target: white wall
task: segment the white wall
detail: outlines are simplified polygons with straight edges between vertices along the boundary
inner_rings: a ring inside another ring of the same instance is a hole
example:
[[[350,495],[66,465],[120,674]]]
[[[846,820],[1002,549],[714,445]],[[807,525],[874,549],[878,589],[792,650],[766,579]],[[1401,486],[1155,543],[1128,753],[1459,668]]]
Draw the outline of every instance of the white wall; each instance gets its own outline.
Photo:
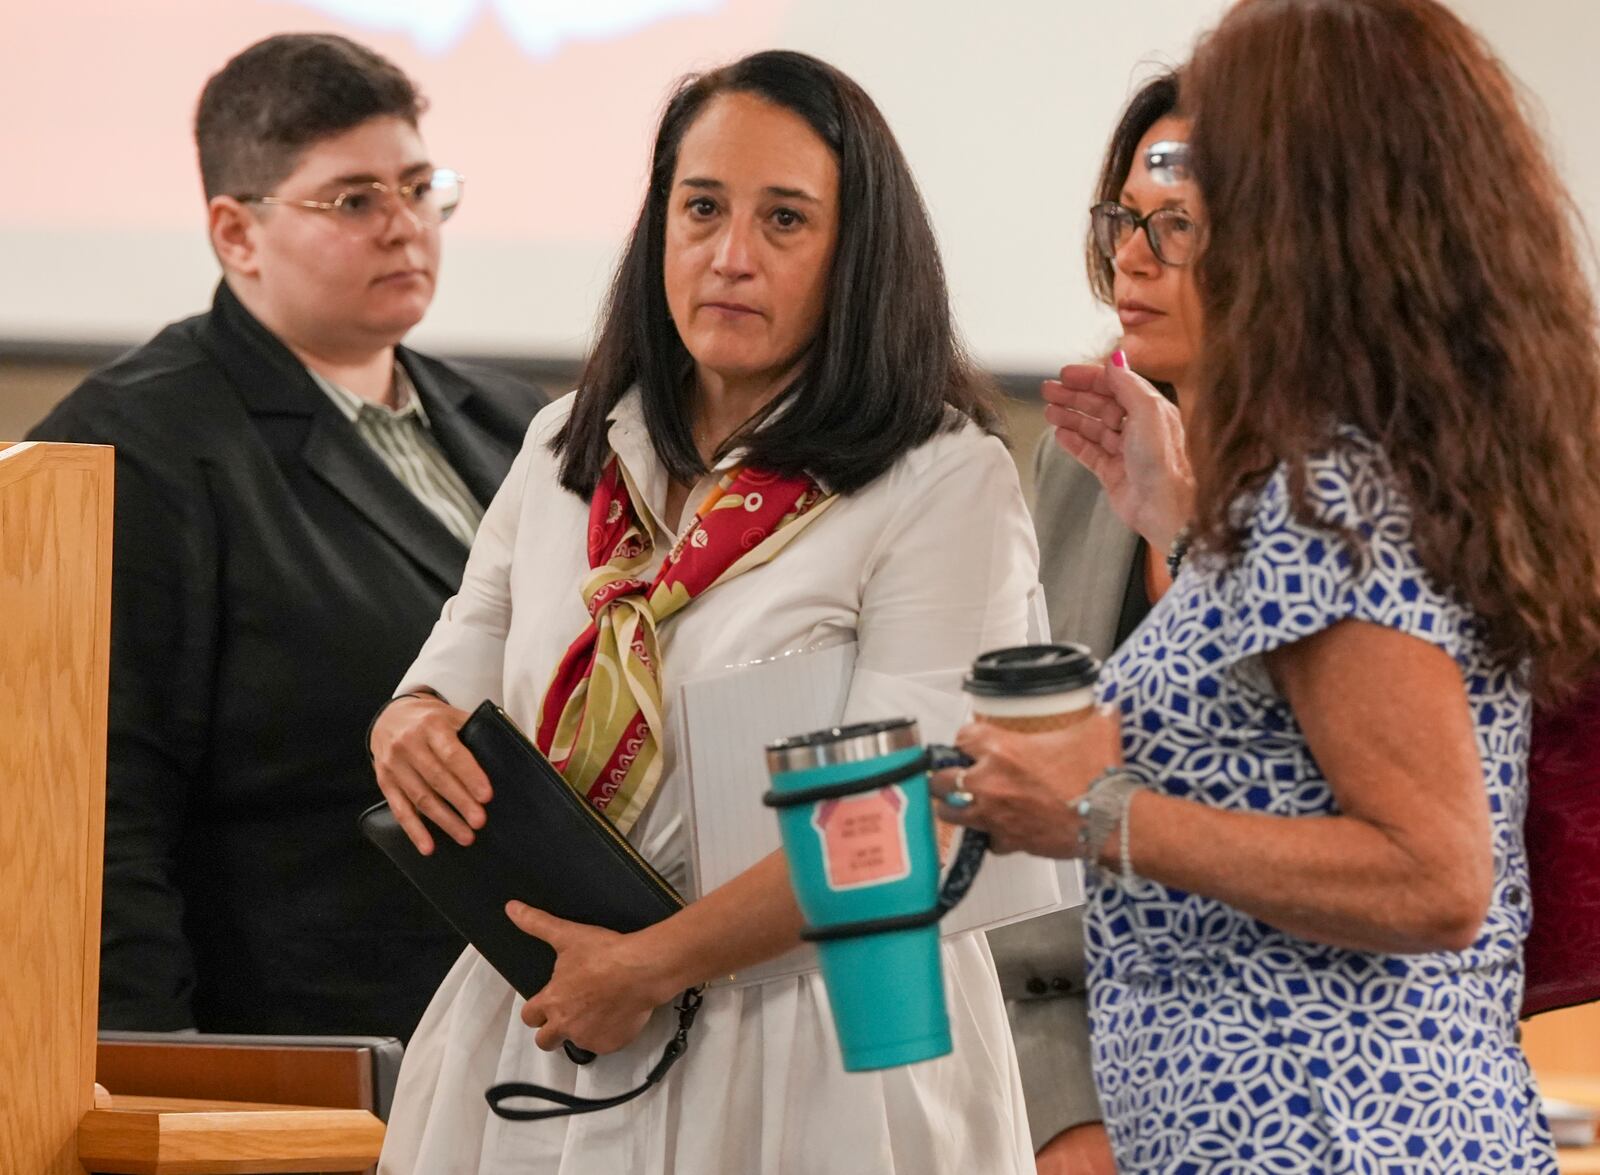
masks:
[[[1002,371],[1041,372],[1102,345],[1114,328],[1087,296],[1080,251],[1090,191],[1106,136],[1127,93],[1152,69],[1181,59],[1196,34],[1222,12],[1223,0],[1150,0],[1112,5],[1075,0],[1005,0],[984,4],[899,0],[728,0],[724,12],[762,30],[752,45],[729,33],[708,58],[707,40],[687,36],[640,66],[626,101],[608,102],[604,70],[576,74],[600,88],[530,110],[495,98],[508,90],[492,77],[443,85],[439,63],[394,34],[363,35],[421,78],[436,107],[423,127],[437,158],[487,181],[469,189],[461,218],[447,228],[446,267],[438,302],[413,341],[445,351],[568,357],[580,355],[637,193],[655,109],[672,78],[743,48],[777,43],[822,54],[856,77],[882,105],[915,168],[938,227],[961,325],[982,362]],[[115,24],[94,20],[95,8],[129,11],[119,0],[60,0],[42,11],[62,26],[57,39],[0,37],[0,102],[9,112],[0,139],[45,127],[55,145],[90,136],[87,120],[119,119],[118,93],[145,84],[164,88],[159,124],[118,126],[117,135],[150,141],[109,168],[88,166],[72,184],[104,183],[105,223],[52,230],[37,209],[22,215],[0,187],[0,338],[136,342],[168,320],[201,308],[214,278],[187,135],[193,99],[208,69],[265,30],[314,26],[308,9],[274,0],[211,0],[202,56],[186,57],[154,26],[148,43],[130,46]],[[1588,218],[1600,224],[1600,159],[1590,150],[1589,95],[1599,7],[1585,0],[1460,0],[1456,7],[1487,34],[1547,113],[1549,136]],[[594,221],[590,169],[573,144],[604,154],[624,177],[600,228],[567,233],[568,222]],[[142,224],[116,213],[119,184],[157,182],[169,184],[172,213]],[[473,206],[519,199],[541,211],[513,231],[485,232],[470,223]],[[53,183],[52,175],[31,173],[26,153],[7,148],[9,185]],[[100,71],[72,65],[99,53],[107,63]],[[487,147],[471,147],[484,124],[495,129]],[[549,69],[505,55],[507,68]]]

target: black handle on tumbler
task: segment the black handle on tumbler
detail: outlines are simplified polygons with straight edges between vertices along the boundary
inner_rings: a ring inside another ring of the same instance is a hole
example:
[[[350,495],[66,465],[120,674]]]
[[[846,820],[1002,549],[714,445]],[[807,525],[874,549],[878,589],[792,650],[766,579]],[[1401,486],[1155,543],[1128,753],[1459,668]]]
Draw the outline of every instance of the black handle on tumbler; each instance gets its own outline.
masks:
[[[824,927],[805,927],[800,935],[803,941],[822,942],[923,927],[935,923],[965,897],[978,873],[989,843],[988,833],[966,827],[933,907],[925,911],[894,917],[865,920]],[[770,791],[763,796],[763,803],[769,807],[782,808],[877,790],[932,771],[953,767],[971,766],[974,761],[957,747],[930,743],[922,754],[909,763],[857,779],[782,793]]]
[[[971,828],[964,828],[954,857],[942,883],[936,908],[941,916],[959,904],[974,883],[989,845],[989,837],[986,832]],[[927,748],[928,771],[973,766],[974,760],[956,747],[940,744],[929,744]]]

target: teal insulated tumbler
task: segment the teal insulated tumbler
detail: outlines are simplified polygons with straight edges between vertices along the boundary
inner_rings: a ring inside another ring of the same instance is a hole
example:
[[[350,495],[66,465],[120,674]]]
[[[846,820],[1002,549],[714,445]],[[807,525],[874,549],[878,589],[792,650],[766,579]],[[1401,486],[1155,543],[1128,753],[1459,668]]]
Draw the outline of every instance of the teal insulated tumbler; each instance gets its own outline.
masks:
[[[949,1053],[951,1044],[939,944],[938,918],[965,896],[986,848],[987,837],[966,830],[943,888],[927,772],[970,762],[955,748],[922,746],[916,722],[902,718],[824,730],[771,743],[766,752],[772,788],[763,801],[777,810],[792,885],[807,924],[803,937],[816,943],[846,1071],[875,1070],[927,1060]]]

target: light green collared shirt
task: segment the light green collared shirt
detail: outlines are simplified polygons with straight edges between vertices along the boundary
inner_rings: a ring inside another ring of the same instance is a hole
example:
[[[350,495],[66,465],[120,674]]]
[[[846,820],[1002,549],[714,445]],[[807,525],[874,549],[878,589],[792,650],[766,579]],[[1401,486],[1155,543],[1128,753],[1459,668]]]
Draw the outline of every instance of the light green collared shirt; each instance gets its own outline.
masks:
[[[445,456],[434,437],[419,395],[402,364],[394,363],[394,385],[399,408],[391,409],[364,399],[308,368],[310,375],[394,475],[465,545],[470,546],[484,511]]]

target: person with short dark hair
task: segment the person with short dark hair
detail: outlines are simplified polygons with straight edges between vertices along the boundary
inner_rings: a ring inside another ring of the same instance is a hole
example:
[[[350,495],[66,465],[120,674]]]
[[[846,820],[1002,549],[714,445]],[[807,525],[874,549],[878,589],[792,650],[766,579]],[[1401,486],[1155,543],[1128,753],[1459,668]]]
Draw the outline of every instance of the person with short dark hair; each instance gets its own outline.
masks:
[[[678,683],[755,660],[853,639],[857,650],[845,721],[909,713],[941,726],[963,713],[959,674],[980,651],[1026,638],[1037,551],[1012,460],[996,435],[989,390],[957,346],[933,232],[904,158],[877,108],[855,83],[813,57],[769,51],[691,80],[670,99],[657,132],[647,193],[617,275],[596,348],[575,392],[541,413],[474,546],[463,585],[372,731],[380,786],[424,853],[441,830],[464,844],[495,815],[486,782],[462,756],[455,735],[468,709],[493,698],[541,742],[577,792],[604,810],[667,880],[687,885],[691,815],[672,715]],[[617,1094],[642,1082],[678,1025],[670,1004],[678,994],[797,947],[801,922],[781,852],[771,854],[654,927],[625,936],[512,905],[515,924],[556,947],[554,978],[526,1004],[475,950],[466,951],[425,1015],[402,1069],[379,1170],[386,1172],[829,1173],[864,1170],[1031,1175],[1033,1163],[1005,1011],[982,934],[954,935],[942,945],[955,1054],[909,1067],[846,1075],[817,972],[707,989],[687,1055],[641,1099],[579,1118],[512,1123],[489,1117],[483,1090],[494,1082],[523,1081],[591,1097]],[[560,1051],[563,1039],[603,1055],[580,1069]],[[748,788],[764,788],[754,744]]]
[[[210,312],[170,325],[148,343],[92,375],[33,430],[33,438],[115,445],[117,475],[100,1026],[122,1029],[409,1035],[461,940],[356,831],[356,816],[373,800],[362,731],[459,581],[474,531],[542,397],[505,375],[466,371],[399,346],[433,299],[442,223],[460,199],[461,177],[432,164],[416,127],[425,104],[408,78],[384,58],[340,36],[284,35],[246,48],[205,85],[195,123],[212,245],[224,271]]]
[[[305,148],[377,118],[393,118],[415,129],[429,105],[408,76],[386,58],[355,42],[336,35],[289,34],[270,37],[242,51],[207,81],[197,104],[194,131],[202,186],[207,199],[270,190],[294,171]]]

